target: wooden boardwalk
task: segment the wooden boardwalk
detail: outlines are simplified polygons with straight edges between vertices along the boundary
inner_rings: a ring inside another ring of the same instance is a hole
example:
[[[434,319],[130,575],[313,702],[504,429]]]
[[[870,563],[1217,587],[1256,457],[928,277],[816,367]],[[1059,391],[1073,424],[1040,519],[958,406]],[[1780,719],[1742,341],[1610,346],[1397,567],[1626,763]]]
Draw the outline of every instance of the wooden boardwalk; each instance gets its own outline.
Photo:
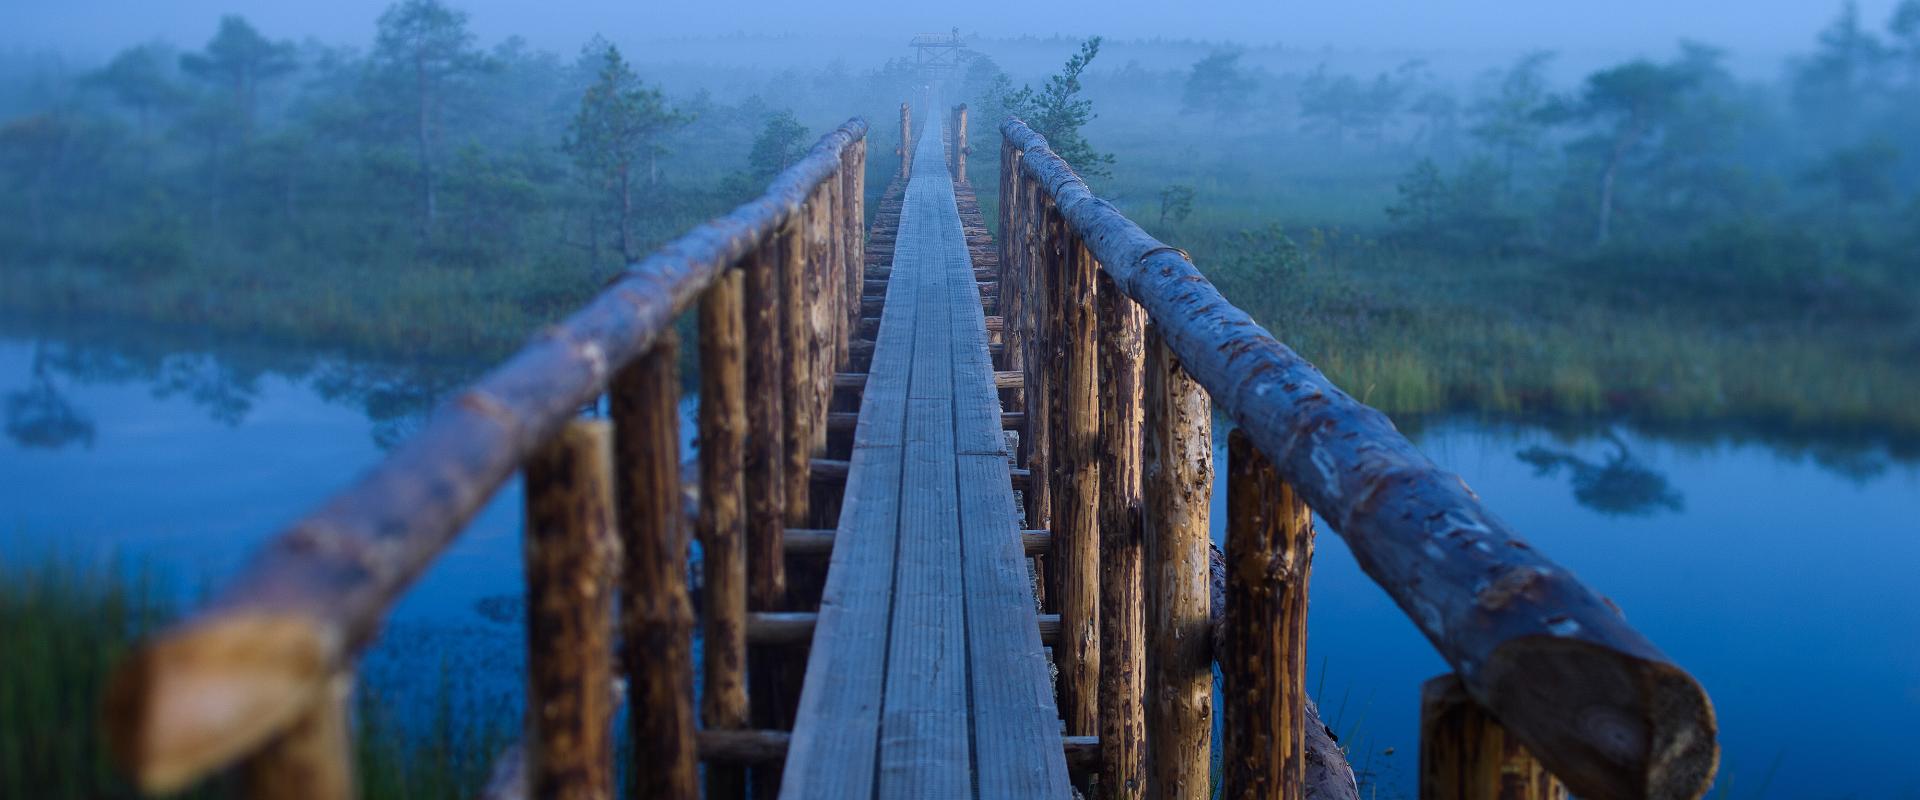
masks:
[[[921,137],[906,192],[877,339],[862,401],[840,518],[781,794],[789,798],[1067,797],[1070,793],[1061,732],[1021,540],[984,314],[937,131]]]

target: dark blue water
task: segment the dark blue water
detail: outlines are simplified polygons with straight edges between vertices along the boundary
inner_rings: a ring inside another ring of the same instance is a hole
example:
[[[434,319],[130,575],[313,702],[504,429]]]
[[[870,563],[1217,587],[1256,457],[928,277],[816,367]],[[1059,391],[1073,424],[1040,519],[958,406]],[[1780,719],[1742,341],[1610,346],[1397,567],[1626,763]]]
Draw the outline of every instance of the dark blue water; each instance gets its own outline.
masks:
[[[1619,604],[1633,623],[1706,684],[1719,712],[1730,798],[1920,797],[1920,767],[1911,756],[1920,735],[1920,616],[1920,468],[1872,448],[1742,443],[1678,444],[1614,428],[1565,437],[1536,427],[1457,422],[1427,428],[1414,438],[1441,464],[1456,471],[1532,543]],[[185,600],[239,568],[255,545],[349,482],[419,421],[437,393],[457,384],[463,370],[429,365],[371,365],[308,355],[164,348],[133,356],[123,346],[0,339],[0,399],[7,412],[6,436],[0,439],[0,556],[11,563],[45,555],[142,565],[168,576]],[[519,486],[510,484],[402,602],[366,666],[371,689],[396,697],[452,684],[501,721],[517,715],[521,635],[513,609],[521,590]],[[1445,667],[1381,589],[1360,573],[1337,536],[1323,530],[1312,585],[1309,687],[1380,798],[1413,796],[1418,686]]]

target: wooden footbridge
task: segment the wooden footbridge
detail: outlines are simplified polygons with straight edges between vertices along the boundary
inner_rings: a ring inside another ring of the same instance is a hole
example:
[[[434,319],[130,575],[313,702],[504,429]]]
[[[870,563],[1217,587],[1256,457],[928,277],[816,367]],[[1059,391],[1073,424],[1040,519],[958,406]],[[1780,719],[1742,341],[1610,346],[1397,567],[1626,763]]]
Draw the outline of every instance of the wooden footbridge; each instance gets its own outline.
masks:
[[[1182,251],[1153,239],[1092,191],[1021,121],[1002,125],[996,224],[989,234],[970,184],[965,107],[916,121],[902,105],[900,167],[868,216],[867,123],[856,118],[830,133],[758,198],[633,265],[587,305],[447,403],[417,435],[347,490],[279,536],[201,612],[142,645],[119,670],[105,706],[115,753],[143,789],[164,793],[232,768],[251,797],[344,798],[354,796],[349,696],[355,663],[395,601],[515,471],[524,473],[528,670],[525,740],[502,755],[487,797],[1062,798],[1355,797],[1352,777],[1304,695],[1306,594],[1316,511],[1452,666],[1423,696],[1420,796],[1446,798],[1698,798],[1710,787],[1718,756],[1712,707],[1699,685],[1627,624],[1611,603],[1522,541],[1467,488],[1222,297]],[[685,479],[679,449],[677,315],[698,307],[698,474]],[[1230,422],[1225,557],[1208,542],[1215,411]],[[689,519],[701,545],[698,617],[688,579]]]

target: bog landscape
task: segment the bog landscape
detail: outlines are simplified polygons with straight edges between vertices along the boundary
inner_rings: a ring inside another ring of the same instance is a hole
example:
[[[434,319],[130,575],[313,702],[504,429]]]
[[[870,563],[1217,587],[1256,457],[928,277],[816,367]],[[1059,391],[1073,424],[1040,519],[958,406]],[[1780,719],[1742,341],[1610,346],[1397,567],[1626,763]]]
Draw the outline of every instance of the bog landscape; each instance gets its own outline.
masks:
[[[1617,8],[1497,11],[1466,2],[1359,1],[1351,10],[1232,1],[1188,11],[1083,3],[905,9],[864,1],[662,10],[588,3],[550,15],[494,0],[146,6],[84,0],[21,9],[0,54],[0,798],[1036,797],[1167,798],[1920,798],[1919,722],[1920,408],[1920,1],[1619,3]]]

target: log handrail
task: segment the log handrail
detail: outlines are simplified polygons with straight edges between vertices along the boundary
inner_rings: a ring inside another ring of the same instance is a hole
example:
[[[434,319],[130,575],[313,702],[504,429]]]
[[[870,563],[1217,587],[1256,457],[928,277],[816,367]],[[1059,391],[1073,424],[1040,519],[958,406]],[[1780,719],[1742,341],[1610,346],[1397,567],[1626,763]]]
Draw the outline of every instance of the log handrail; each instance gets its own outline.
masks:
[[[148,640],[117,670],[107,698],[110,743],[143,790],[173,790],[259,751],[336,696],[355,656],[373,639],[391,607],[514,472],[606,390],[611,377],[640,359],[720,276],[775,240],[810,207],[837,200],[862,184],[844,173],[862,166],[867,123],[856,117],[821,138],[808,155],[778,175],[760,197],[690,231],[622,272],[580,310],[536,335],[529,344],[440,407],[424,428],[346,489],[267,543],[252,561],[199,612]],[[858,226],[858,199],[850,199],[831,216],[835,225]],[[840,304],[831,285],[823,289],[822,302]],[[857,313],[858,274],[847,284]]]
[[[1353,399],[1222,295],[1183,252],[1154,238],[1091,189],[1040,135],[1016,118],[1003,122],[1003,187],[1012,186],[1012,202],[1003,203],[1002,236],[1016,238],[1045,220],[1063,219],[1069,236],[1090,250],[1113,285],[1143,308],[1162,342],[1301,498],[1343,536],[1364,571],[1390,595],[1451,666],[1474,702],[1485,708],[1577,795],[1596,798],[1695,798],[1707,791],[1717,766],[1716,726],[1710,701],[1699,683],[1626,622],[1611,603],[1519,538],[1457,476],[1438,467],[1397,431],[1384,414]]]

